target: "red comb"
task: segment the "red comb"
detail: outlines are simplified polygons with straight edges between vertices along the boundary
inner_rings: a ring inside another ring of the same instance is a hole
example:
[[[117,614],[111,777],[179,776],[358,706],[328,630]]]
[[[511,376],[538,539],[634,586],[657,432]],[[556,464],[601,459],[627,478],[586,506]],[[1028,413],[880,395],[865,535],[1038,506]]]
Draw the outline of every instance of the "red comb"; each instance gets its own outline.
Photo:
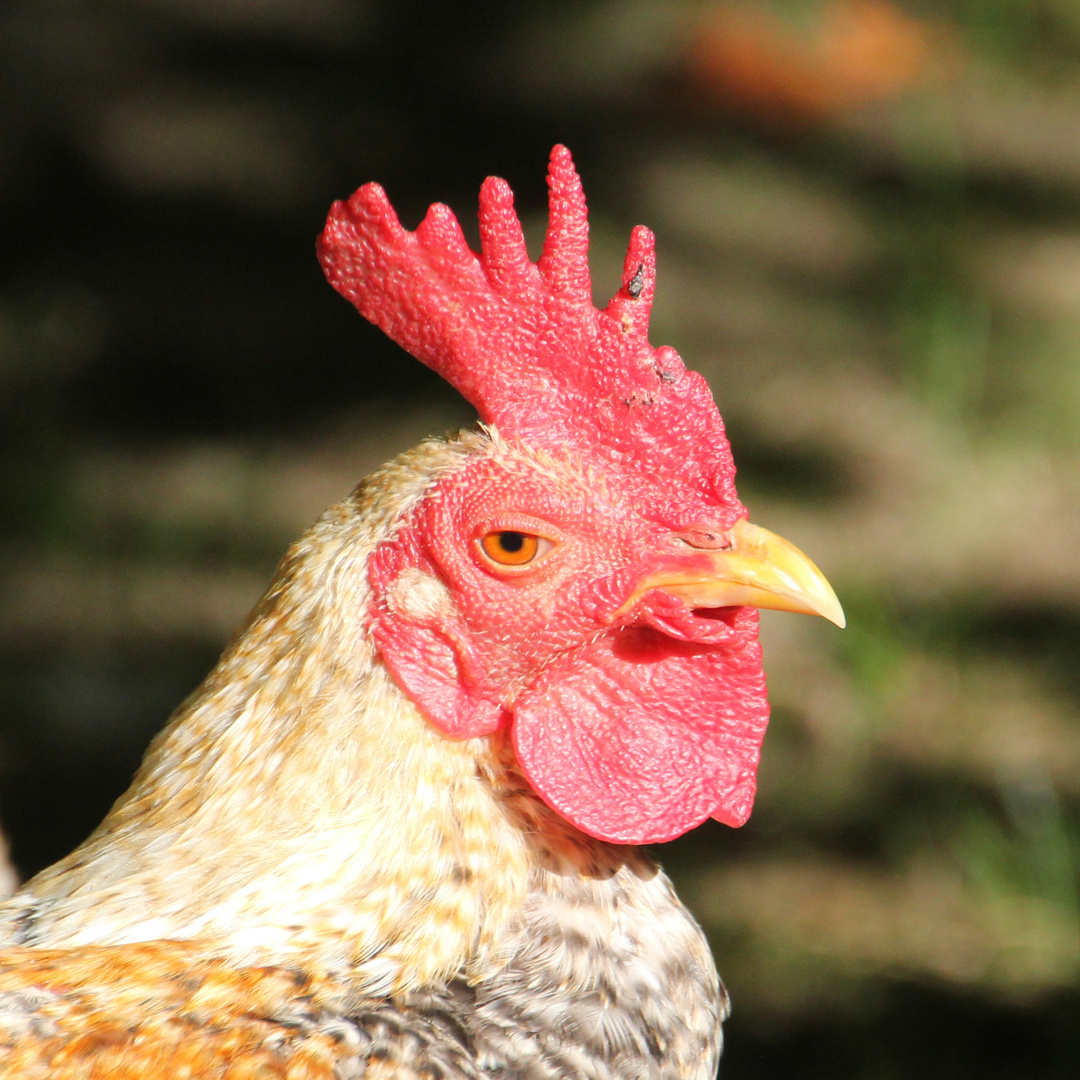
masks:
[[[587,209],[580,181],[566,147],[554,147],[549,166],[549,223],[539,263],[530,262],[508,184],[489,177],[481,187],[479,211],[481,254],[469,250],[455,216],[445,205],[434,204],[414,233],[403,229],[381,186],[371,183],[361,188],[346,202],[334,202],[318,244],[318,255],[330,284],[391,338],[450,382],[502,436],[548,446],[585,446],[620,459],[649,457],[655,470],[686,475],[687,458],[694,459],[693,473],[716,493],[734,499],[733,468],[720,418],[704,379],[686,369],[674,349],[649,346],[648,326],[655,281],[654,236],[642,225],[632,231],[620,289],[602,312],[592,305],[589,269]]]

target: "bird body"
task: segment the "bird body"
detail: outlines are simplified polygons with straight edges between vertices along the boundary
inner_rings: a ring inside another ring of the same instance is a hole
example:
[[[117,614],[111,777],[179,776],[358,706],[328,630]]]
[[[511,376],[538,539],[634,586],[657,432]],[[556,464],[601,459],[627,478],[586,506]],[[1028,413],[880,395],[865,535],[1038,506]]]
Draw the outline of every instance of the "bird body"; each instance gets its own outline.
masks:
[[[88,1056],[102,1077],[167,1077],[188,1066],[199,1076],[230,1075],[244,1060],[282,1077],[302,1059],[311,1077],[334,1076],[384,1050],[397,1078],[424,1074],[435,1054],[448,1078],[488,1074],[538,1077],[575,1075],[574,1057],[612,1058],[611,1077],[711,1075],[715,1065],[720,988],[705,939],[659,869],[636,848],[587,839],[535,797],[523,779],[505,736],[447,741],[399,691],[349,612],[365,609],[365,576],[347,573],[348,562],[363,564],[396,521],[387,510],[421,496],[434,477],[487,448],[473,435],[456,445],[432,442],[411,451],[325,516],[283,561],[277,582],[220,664],[154,744],[132,788],[84,846],[39,876],[0,912],[0,1032],[13,1046],[0,1074],[82,1077]],[[331,642],[335,664],[312,664],[312,641]],[[361,592],[342,595],[331,576],[309,572],[328,565]],[[399,1041],[377,1033],[385,1026],[411,1035]]]
[[[635,845],[673,837],[712,815],[737,825],[748,815],[766,711],[753,603],[835,614],[827,587],[807,559],[745,522],[720,421],[703,381],[643,339],[652,274],[650,237],[636,232],[618,301],[601,314],[582,298],[584,204],[567,153],[557,147],[552,164],[552,227],[539,265],[528,262],[504,184],[488,181],[481,202],[482,262],[455,239],[446,208],[435,208],[414,235],[404,232],[373,185],[334,209],[321,245],[327,277],[367,315],[466,391],[487,426],[404,453],[326,513],[286,555],[268,592],[209,676],[153,744],[131,787],[84,845],[0,905],[0,1077],[163,1077],[478,1077],[706,1080],[714,1074],[726,1000],[703,935],[658,867]],[[595,348],[607,333],[620,364],[649,362],[617,400],[578,359],[572,380],[558,358]],[[491,361],[494,346],[520,364],[509,376]],[[535,394],[557,403],[544,420]]]

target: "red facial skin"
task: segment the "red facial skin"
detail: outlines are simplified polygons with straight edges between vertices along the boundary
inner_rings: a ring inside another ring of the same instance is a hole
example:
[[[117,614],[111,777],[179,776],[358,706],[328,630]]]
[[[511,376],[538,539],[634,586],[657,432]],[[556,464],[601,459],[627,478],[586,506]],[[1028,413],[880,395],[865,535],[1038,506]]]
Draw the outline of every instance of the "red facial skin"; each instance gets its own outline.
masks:
[[[702,533],[723,534],[743,512],[740,506],[691,496],[630,470],[585,471],[538,469],[522,454],[480,459],[440,484],[371,560],[373,632],[377,646],[396,679],[431,722],[453,737],[476,737],[509,723],[518,760],[531,785],[548,804],[588,835],[620,843],[660,842],[681,834],[710,816],[737,826],[748,817],[754,795],[754,776],[768,713],[754,610],[740,607],[693,613],[676,597],[654,589],[623,614],[618,614],[643,579],[661,569],[707,570],[709,563],[693,545]],[[514,530],[544,537],[551,545],[524,566],[501,566],[485,556],[479,542],[488,532]],[[447,591],[438,610],[416,611],[395,592],[395,582],[414,588],[418,572],[440,581]]]

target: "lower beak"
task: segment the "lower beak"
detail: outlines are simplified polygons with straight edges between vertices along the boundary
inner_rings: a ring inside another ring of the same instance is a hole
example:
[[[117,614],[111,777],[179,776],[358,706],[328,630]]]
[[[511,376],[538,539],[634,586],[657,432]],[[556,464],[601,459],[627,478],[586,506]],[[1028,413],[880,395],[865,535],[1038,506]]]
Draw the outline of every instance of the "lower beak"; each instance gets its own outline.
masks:
[[[699,560],[694,570],[661,570],[642,581],[622,610],[628,610],[647,590],[661,589],[682,599],[688,607],[713,608],[736,606],[747,606],[823,616],[840,627],[845,627],[845,616],[836,595],[822,573],[805,554],[781,537],[744,520],[736,523],[728,533],[729,547],[721,550],[699,550],[694,554],[710,564],[704,568]]]

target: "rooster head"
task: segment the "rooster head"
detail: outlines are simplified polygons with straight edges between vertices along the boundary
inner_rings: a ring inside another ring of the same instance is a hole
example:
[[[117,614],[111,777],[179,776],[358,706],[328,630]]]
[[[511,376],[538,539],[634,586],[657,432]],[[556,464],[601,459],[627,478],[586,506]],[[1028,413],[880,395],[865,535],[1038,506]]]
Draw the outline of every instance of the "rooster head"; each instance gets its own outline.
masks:
[[[372,555],[370,623],[376,646],[397,682],[432,723],[453,738],[473,738],[508,725],[519,766],[538,795],[572,824],[598,839],[622,843],[658,842],[676,837],[711,816],[735,826],[749,817],[768,710],[757,632],[756,606],[820,614],[843,626],[841,606],[822,575],[799,550],[749,521],[733,487],[735,470],[724,427],[705,380],[685,367],[674,349],[649,345],[648,324],[655,279],[654,236],[642,226],[632,232],[620,289],[603,311],[591,303],[586,204],[569,152],[556,146],[549,168],[549,224],[539,262],[530,261],[508,185],[495,177],[484,182],[480,197],[481,254],[472,253],[451,210],[437,203],[413,233],[402,228],[381,187],[370,183],[332,208],[317,250],[330,283],[389,336],[449,381],[476,407],[487,434],[462,466],[439,479]]]

